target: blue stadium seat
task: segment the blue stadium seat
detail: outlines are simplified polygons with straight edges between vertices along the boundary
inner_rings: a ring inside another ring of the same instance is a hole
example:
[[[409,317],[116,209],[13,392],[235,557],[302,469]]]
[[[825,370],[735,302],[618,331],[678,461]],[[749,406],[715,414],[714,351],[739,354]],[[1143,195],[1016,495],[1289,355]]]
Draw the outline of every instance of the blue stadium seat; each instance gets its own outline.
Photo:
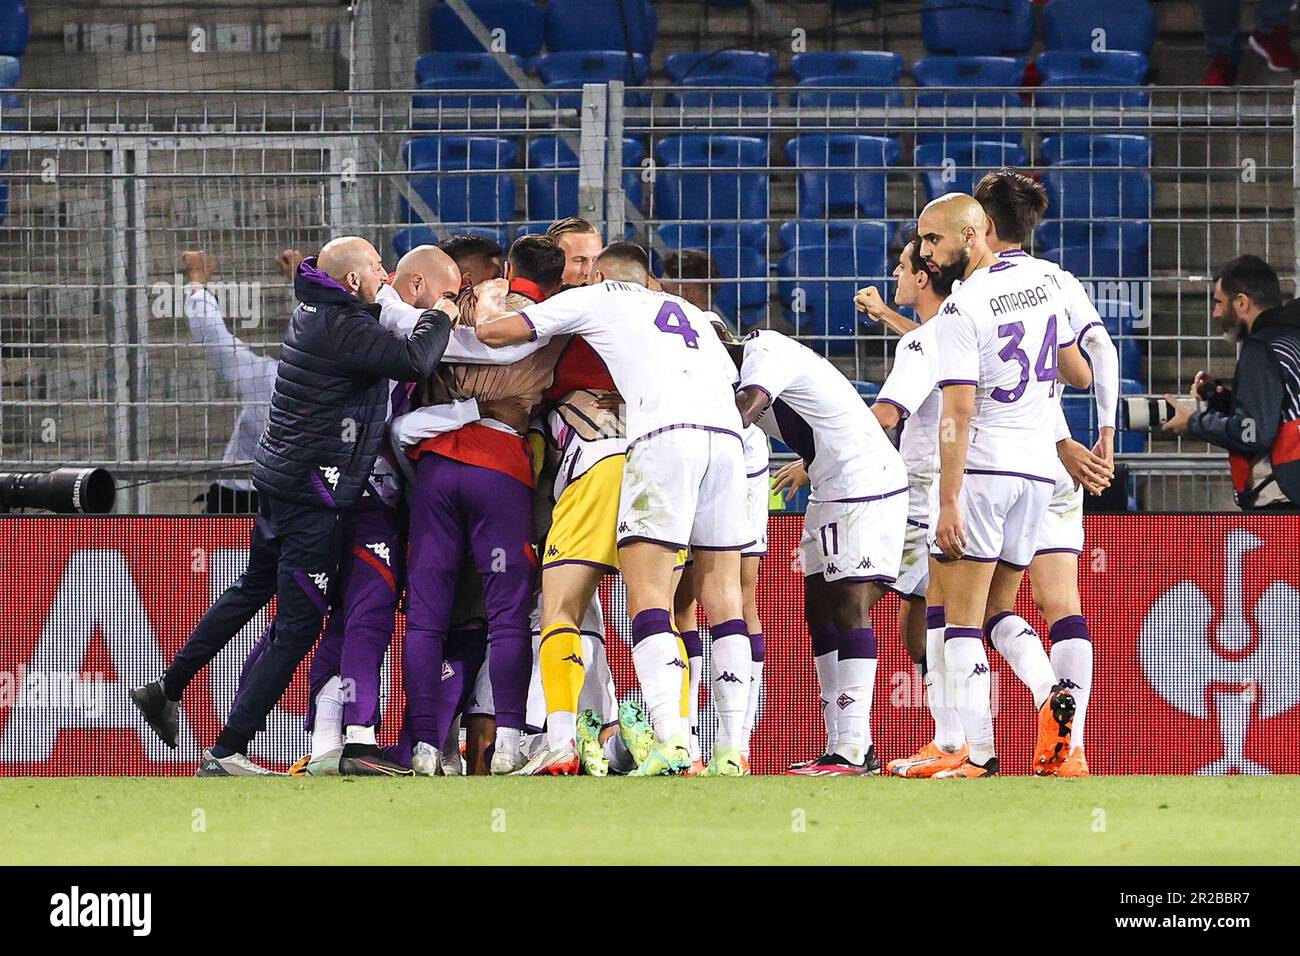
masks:
[[[413,226],[398,231],[394,234],[392,242],[395,253],[399,258],[403,256],[413,248],[422,245],[436,245],[441,240],[428,226]]]
[[[924,0],[921,17],[923,40],[927,52],[964,55],[1000,55],[1027,51],[1033,43],[1035,27],[1034,12],[1029,0]]]
[[[790,69],[799,83],[816,78],[834,78],[842,81],[842,85],[880,86],[896,86],[905,68],[904,60],[898,53],[879,51],[816,51],[796,54],[791,58]]]
[[[721,85],[732,80],[742,82],[756,80],[765,85],[771,85],[775,77],[778,64],[776,54],[768,51],[720,50],[711,52],[707,51],[679,52],[668,55],[665,62],[665,68],[672,84],[681,84],[695,76],[708,76],[718,79]]]
[[[1132,245],[1126,246],[1106,245],[1095,239],[1092,243],[1043,249],[1041,253],[1042,257],[1058,263],[1064,269],[1083,279],[1128,279],[1149,277],[1150,271],[1146,249]]]
[[[671,93],[666,97],[666,104],[671,107],[684,107],[710,111],[743,108],[767,110],[777,105],[777,95],[766,82],[758,79],[694,74],[681,84],[689,89]],[[769,123],[765,115],[749,119],[741,120],[739,125],[768,127]],[[718,126],[730,129],[737,126],[735,117],[718,116],[716,120]],[[744,87],[756,88],[751,92],[745,91]],[[699,129],[703,125],[696,119],[696,125]],[[715,121],[710,114],[709,126]],[[732,89],[717,89],[725,86]]]
[[[780,298],[797,336],[820,339],[819,343],[809,345],[822,354],[845,354],[855,352],[855,343],[849,338],[827,339],[828,336],[844,337],[856,335],[865,317],[856,312],[853,299],[858,288],[867,283],[875,284],[888,291],[888,278],[892,271],[886,245],[836,243],[799,246],[784,255],[778,265],[778,287]]]
[[[0,0],[0,55],[19,57],[25,54],[30,32],[29,15],[25,4],[20,0]]]
[[[1149,173],[1116,168],[1107,168],[1095,158],[1091,163],[1086,160],[1068,160],[1057,163],[1043,172],[1041,179],[1049,198],[1048,214],[1054,219],[1126,219],[1149,220],[1151,211],[1151,178]]]
[[[1074,50],[1049,50],[1039,56],[1036,62],[1044,83],[1059,85],[1140,85],[1145,81],[1149,66],[1147,55],[1128,51],[1097,52]]]
[[[514,218],[515,194],[514,181],[507,171],[517,160],[518,146],[510,139],[482,136],[448,136],[412,139],[403,145],[402,152],[412,173],[431,173],[409,176],[410,184],[443,224],[471,223],[502,223]],[[414,223],[422,221],[403,196],[402,204],[403,222]]]
[[[1066,386],[1062,398],[1062,406],[1073,438],[1091,447],[1097,441],[1098,433],[1094,400],[1091,394]],[[1116,431],[1116,451],[1126,453],[1142,452],[1146,450],[1147,436],[1139,432]],[[1120,382],[1121,396],[1145,394],[1145,390],[1138,381],[1122,378]]]
[[[529,220],[549,221],[578,214],[578,174],[579,162],[569,145],[558,136],[548,136],[531,141],[527,150],[526,208]],[[642,181],[638,172],[625,172],[622,181],[627,198],[639,209],[642,199]],[[644,157],[644,147],[636,139],[624,138],[624,167],[638,167]]]
[[[763,222],[730,222],[726,223],[670,223],[659,226],[655,232],[668,250],[695,249],[709,250],[715,247],[742,246],[761,251],[766,251],[768,232],[767,224]]]
[[[442,88],[461,89],[512,89],[514,85],[508,74],[493,54],[482,52],[436,52],[423,54],[416,58],[415,73],[416,85],[422,88],[438,89]],[[513,63],[522,69],[523,64],[520,56],[512,56]]]
[[[531,57],[542,48],[545,22],[543,11],[534,0],[467,0],[468,5],[489,31],[503,30],[507,52]],[[429,15],[430,34],[433,50],[443,52],[484,52],[483,47],[451,7],[444,3],[433,7]]]
[[[656,9],[648,0],[550,0],[546,9],[546,45],[550,51],[575,50],[607,50],[615,40],[615,45],[647,56],[653,51],[656,41],[658,21]]]
[[[1145,169],[1151,165],[1153,152],[1151,140],[1144,136],[1125,134],[1095,134],[1078,132],[1057,134],[1042,137],[1040,144],[1040,154],[1044,163],[1054,165],[1064,161],[1091,162],[1095,165],[1128,167]]]
[[[917,146],[915,152],[915,166],[922,171],[928,199],[932,199],[949,192],[973,193],[975,184],[990,170],[1006,166],[1019,167],[1027,164],[1026,151],[1018,144],[993,141],[989,142],[955,143],[924,143]]]
[[[1146,221],[1102,221],[1063,219],[1051,219],[1042,223],[1035,231],[1035,246],[1041,250],[1074,246],[1101,245],[1134,250],[1144,262],[1150,242],[1151,225]]]
[[[620,50],[568,50],[541,54],[535,58],[533,64],[544,84],[564,84],[576,86],[589,82],[604,82],[620,80],[630,84],[643,84],[648,80],[650,68],[648,59],[644,54],[633,53],[630,58],[627,52]]]
[[[0,59],[0,87],[12,88],[18,84],[21,76],[21,62],[16,56],[2,55]]]
[[[1129,89],[1113,92],[1105,90],[1073,90],[1069,92],[1054,92],[1058,87],[1131,87],[1141,85],[1147,73],[1148,61],[1144,54],[1124,51],[1094,53],[1089,51],[1058,50],[1043,52],[1036,62],[1043,80],[1041,87],[1033,96],[1036,106],[1047,108],[1073,107],[1083,109],[1123,107],[1130,108],[1145,108],[1151,101],[1146,91]],[[1089,117],[1083,117],[1076,125],[1088,125]],[[1134,119],[1135,125],[1145,121]]]
[[[1148,0],[1052,0],[1046,6],[1043,17],[1045,44],[1048,50],[1080,50],[1131,51],[1146,54],[1151,52],[1155,40],[1156,20],[1154,8]]]
[[[714,246],[708,250],[717,267],[718,280],[714,286],[714,308],[723,316],[737,322],[739,328],[747,330],[765,321],[769,295],[768,283],[769,271],[767,256],[752,247],[738,246]],[[724,281],[745,279],[763,281]]]
[[[477,53],[440,52],[421,55],[416,62],[416,86],[435,92],[413,96],[412,106],[417,109],[446,110],[481,109],[495,112],[499,109],[524,109],[525,96],[488,93],[473,95],[452,91],[473,90],[517,90],[514,82],[491,54]],[[496,129],[500,124],[495,114],[467,124],[463,118],[442,113],[433,125],[437,129],[460,129],[476,123]],[[515,64],[521,65],[520,57],[515,56]]]
[[[869,405],[874,404],[882,386],[876,383],[864,381],[856,381],[855,379],[852,383],[865,403]]]
[[[892,228],[888,222],[851,219],[853,220],[797,220],[783,223],[779,229],[779,237],[784,248],[792,249],[798,246],[847,244],[865,248],[889,248]]]
[[[1095,306],[1119,352],[1119,368],[1121,377],[1140,381],[1145,378],[1145,370],[1139,325],[1144,329],[1149,322],[1149,316],[1139,320],[1137,306],[1122,297],[1123,293],[1104,283],[1094,283],[1090,290]]]
[[[886,167],[897,165],[901,150],[899,143],[891,138],[850,134],[802,134],[787,141],[786,150],[788,158],[798,169],[798,213],[801,218],[820,219],[836,213],[859,215],[868,218],[879,218],[885,215],[887,179]],[[848,168],[851,172],[833,172],[838,168]]]
[[[767,219],[769,205],[768,144],[766,138],[745,136],[690,134],[663,138],[655,148],[656,161],[660,166],[654,188],[654,219],[718,222]]]
[[[1022,84],[1027,60],[1022,58],[996,57],[953,56],[949,57],[927,57],[914,63],[913,76],[920,87],[932,89],[917,92],[916,106],[934,109],[957,108],[963,109],[978,108],[984,112],[983,118],[972,121],[963,119],[939,119],[922,121],[923,126],[945,127],[943,132],[917,131],[917,143],[965,143],[999,140],[1011,143],[1021,143],[1021,133],[1013,127],[1021,125],[1018,121],[1003,117],[1002,110],[1022,106],[1020,92],[977,91],[983,88],[1018,87]],[[938,91],[932,88],[969,88],[974,92]]]
[[[801,81],[793,90],[793,102],[797,109],[813,111],[829,109],[879,109],[887,107],[901,108],[905,102],[903,91],[890,87],[859,86],[855,79],[832,76],[814,76]],[[911,127],[911,119],[901,114],[891,121],[871,120],[869,124],[886,132],[893,125],[899,126],[899,134]],[[800,114],[795,123],[799,126],[824,129],[828,126],[825,116]]]

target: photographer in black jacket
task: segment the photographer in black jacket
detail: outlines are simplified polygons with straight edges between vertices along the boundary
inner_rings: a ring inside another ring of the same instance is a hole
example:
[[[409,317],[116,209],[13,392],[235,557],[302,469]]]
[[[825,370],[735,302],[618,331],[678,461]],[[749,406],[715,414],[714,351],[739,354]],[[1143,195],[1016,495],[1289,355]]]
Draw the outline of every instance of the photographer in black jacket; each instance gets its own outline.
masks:
[[[457,310],[452,301],[422,315],[407,339],[382,329],[375,297],[386,276],[379,255],[369,241],[347,236],[326,243],[318,257],[301,261],[294,280],[298,302],[283,344],[268,420],[254,456],[253,481],[259,495],[259,511],[252,535],[247,569],[205,614],[160,681],[132,691],[133,700],[165,743],[176,747],[181,694],[197,672],[275,596],[278,606],[270,644],[245,677],[240,695],[215,745],[203,754],[198,775],[258,775],[270,772],[246,759],[247,744],[286,689],[295,669],[318,638],[340,557],[341,514],[357,502],[374,465],[387,416],[390,379],[406,382],[426,380],[442,357]]]
[[[1196,410],[1167,395],[1175,414],[1162,428],[1225,448],[1229,454],[1235,497],[1242,510],[1297,510],[1300,506],[1300,300],[1284,304],[1278,278],[1272,268],[1259,257],[1247,255],[1231,260],[1215,278],[1213,315],[1232,341],[1240,342],[1240,355],[1230,391],[1202,371],[1197,374],[1192,389],[1192,399],[1205,402],[1205,410]]]

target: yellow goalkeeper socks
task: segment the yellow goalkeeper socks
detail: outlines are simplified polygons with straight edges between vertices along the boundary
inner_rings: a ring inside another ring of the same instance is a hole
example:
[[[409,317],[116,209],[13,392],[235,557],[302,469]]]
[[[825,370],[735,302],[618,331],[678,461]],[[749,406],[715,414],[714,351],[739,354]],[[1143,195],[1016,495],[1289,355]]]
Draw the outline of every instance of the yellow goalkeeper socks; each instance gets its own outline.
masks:
[[[571,624],[563,623],[553,625],[543,630],[539,650],[541,680],[547,708],[547,728],[548,746],[553,750],[576,739],[577,706],[585,675],[581,637],[577,628]]]

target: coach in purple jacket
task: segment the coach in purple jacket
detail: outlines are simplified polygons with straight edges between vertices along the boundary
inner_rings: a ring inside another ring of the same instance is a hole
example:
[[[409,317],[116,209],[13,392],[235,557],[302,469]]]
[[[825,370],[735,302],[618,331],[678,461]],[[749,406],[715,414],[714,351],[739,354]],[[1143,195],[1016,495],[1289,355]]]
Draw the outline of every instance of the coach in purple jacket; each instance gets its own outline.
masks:
[[[431,374],[446,347],[456,310],[452,302],[423,314],[407,338],[382,329],[375,297],[386,276],[379,255],[368,241],[345,236],[325,244],[318,258],[303,259],[294,278],[298,303],[284,341],[267,425],[254,456],[253,481],[259,495],[259,513],[253,530],[247,569],[205,614],[160,681],[132,691],[132,699],[164,743],[176,747],[180,697],[193,676],[275,595],[279,603],[271,643],[251,668],[217,743],[203,754],[197,774],[219,776],[269,774],[245,757],[248,743],[289,684],[294,670],[318,637],[341,556],[341,514],[355,505],[373,468],[387,416],[388,380],[421,381]]]

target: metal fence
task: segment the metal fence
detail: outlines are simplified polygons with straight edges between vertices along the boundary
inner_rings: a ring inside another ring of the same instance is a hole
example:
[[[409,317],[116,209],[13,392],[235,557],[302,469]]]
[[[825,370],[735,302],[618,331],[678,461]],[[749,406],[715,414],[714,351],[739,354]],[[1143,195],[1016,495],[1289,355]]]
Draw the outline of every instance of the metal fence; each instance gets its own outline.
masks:
[[[895,338],[852,311],[853,290],[874,283],[887,294],[901,230],[935,193],[968,188],[989,167],[1006,163],[1041,174],[1055,204],[1033,250],[1061,260],[1089,286],[1121,349],[1122,374],[1132,392],[1183,391],[1199,368],[1229,374],[1234,352],[1211,328],[1209,276],[1230,257],[1249,251],[1264,256],[1293,284],[1297,269],[1297,98],[1293,89],[940,89],[624,87],[613,82],[570,90],[341,93],[23,92],[0,113],[0,253],[0,470],[104,463],[120,477],[119,511],[184,512],[212,480],[247,478],[247,462],[227,459],[226,446],[241,410],[266,402],[248,382],[222,379],[220,358],[196,344],[185,314],[187,249],[205,249],[217,262],[210,286],[229,330],[255,353],[275,356],[293,298],[273,259],[285,247],[311,254],[332,234],[358,233],[372,239],[390,265],[409,244],[465,231],[486,232],[502,241],[574,213],[651,245],[660,263],[678,248],[705,248],[718,269],[710,286],[717,309],[744,328],[776,328],[821,350],[868,394],[887,372]],[[1230,507],[1223,455],[1198,443],[1128,434],[1119,445],[1135,474],[1136,505],[1149,510],[1191,510]],[[1075,421],[1086,424],[1088,400],[1078,397]]]

